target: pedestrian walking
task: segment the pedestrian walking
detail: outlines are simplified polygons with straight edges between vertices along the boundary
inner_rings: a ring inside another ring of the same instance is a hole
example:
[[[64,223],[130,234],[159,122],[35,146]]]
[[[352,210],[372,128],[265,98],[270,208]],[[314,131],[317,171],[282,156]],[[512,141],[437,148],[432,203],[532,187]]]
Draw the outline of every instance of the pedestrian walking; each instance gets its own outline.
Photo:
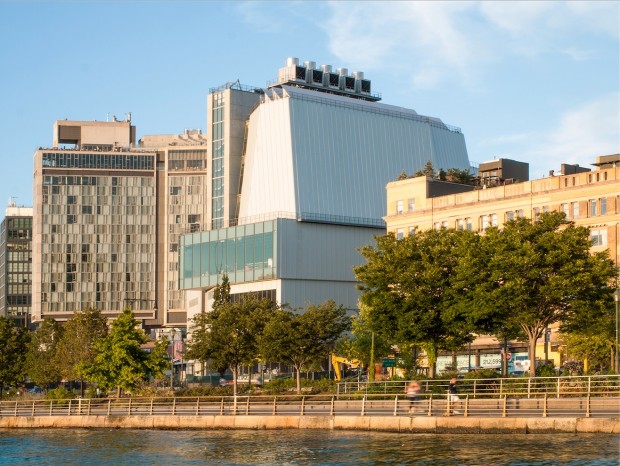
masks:
[[[460,402],[460,397],[458,396],[457,385],[457,378],[452,378],[448,386],[448,400],[449,414],[460,414],[460,411],[452,410],[455,405]]]
[[[405,389],[406,396],[410,403],[409,406],[408,414],[413,414],[417,410],[415,410],[417,403],[419,399],[419,393],[421,388],[419,383],[415,380],[409,382]]]

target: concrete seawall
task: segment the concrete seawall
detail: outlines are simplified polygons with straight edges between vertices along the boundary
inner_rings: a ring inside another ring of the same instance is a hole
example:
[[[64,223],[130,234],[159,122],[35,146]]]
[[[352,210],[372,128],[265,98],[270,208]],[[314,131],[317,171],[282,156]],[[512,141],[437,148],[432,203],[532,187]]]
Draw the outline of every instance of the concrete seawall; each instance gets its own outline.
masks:
[[[43,416],[29,417],[25,416],[0,418],[0,428],[105,428],[156,429],[202,429],[206,430],[229,429],[249,429],[253,430],[274,429],[316,429],[339,430],[376,431],[410,433],[603,433],[620,434],[620,420],[613,418],[499,418],[467,417],[423,417],[385,416],[257,416],[253,415],[223,416],[200,416],[166,415],[136,416]]]

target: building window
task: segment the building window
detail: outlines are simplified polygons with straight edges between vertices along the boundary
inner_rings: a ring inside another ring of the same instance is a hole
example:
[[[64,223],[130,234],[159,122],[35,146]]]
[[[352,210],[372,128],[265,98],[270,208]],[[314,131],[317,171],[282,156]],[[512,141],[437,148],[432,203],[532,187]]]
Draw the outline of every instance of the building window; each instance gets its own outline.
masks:
[[[600,200],[599,198],[600,206],[600,214],[601,216],[606,215],[607,211],[607,199],[605,198],[601,198]]]
[[[403,213],[403,200],[398,200],[396,203],[396,214],[398,214],[398,215]]]
[[[569,210],[569,205],[568,203],[565,203],[561,204],[561,210],[565,215],[566,218],[569,218],[570,208]]]
[[[401,229],[397,229],[397,234],[396,236],[397,240],[402,240],[404,237],[404,231],[401,227]]]
[[[597,214],[597,201],[595,200],[590,200],[589,203],[589,211],[590,217],[595,217]]]
[[[533,217],[534,221],[538,221],[540,217],[540,208],[536,207],[534,207],[533,210]]]
[[[409,226],[409,236],[413,236],[415,235],[416,227],[411,226],[410,228]]]
[[[458,219],[456,223],[456,229],[459,231],[463,231],[465,228],[465,220],[463,219]]]
[[[410,212],[414,211],[415,207],[415,199],[413,198],[409,198],[408,201],[408,211]]]
[[[472,219],[470,218],[465,218],[466,226],[467,231],[471,231],[473,230],[473,226]]]
[[[513,221],[515,217],[513,211],[510,211],[506,212],[506,222]]]
[[[579,217],[579,204],[578,202],[574,202],[570,205],[572,205],[573,219],[578,219]]]
[[[598,229],[592,229],[590,232],[590,237],[592,246],[607,246],[607,228],[600,228]]]
[[[524,216],[524,211],[522,209],[518,209],[517,211],[516,209],[516,214],[517,218],[523,218]]]
[[[438,231],[441,230],[441,226],[442,226],[441,222],[435,222],[434,225],[434,229]]]
[[[497,214],[491,214],[491,226],[496,227],[498,226],[498,218]]]
[[[484,231],[488,228],[489,224],[489,217],[488,215],[484,215],[480,217],[481,221],[481,224],[480,222],[481,228],[481,230]]]

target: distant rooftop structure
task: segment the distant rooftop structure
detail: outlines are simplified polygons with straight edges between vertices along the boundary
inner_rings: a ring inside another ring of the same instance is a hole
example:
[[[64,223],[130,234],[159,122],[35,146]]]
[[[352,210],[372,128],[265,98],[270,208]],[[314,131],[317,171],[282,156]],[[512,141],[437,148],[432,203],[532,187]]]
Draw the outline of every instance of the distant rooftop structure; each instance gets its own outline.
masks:
[[[356,71],[350,74],[347,68],[337,68],[334,72],[331,65],[324,64],[317,67],[315,61],[305,61],[301,66],[297,57],[288,57],[285,66],[279,69],[277,81],[268,84],[269,88],[285,85],[298,87],[370,101],[381,101],[381,95],[371,93],[371,81],[365,78],[363,71]]]
[[[599,169],[612,168],[620,165],[620,154],[614,154],[610,155],[597,156],[594,163],[590,164],[595,166]]]
[[[135,126],[131,126],[131,114],[130,113],[125,121],[117,121],[116,116],[113,122],[62,120],[57,120],[54,125],[53,147],[57,148],[61,145],[74,145],[76,149],[91,150],[109,151],[122,148],[128,148],[135,144]]]
[[[207,135],[203,134],[200,129],[185,129],[182,134],[147,135],[143,136],[139,141],[138,144],[140,148],[160,148],[168,146],[183,146],[206,145],[208,141]]]

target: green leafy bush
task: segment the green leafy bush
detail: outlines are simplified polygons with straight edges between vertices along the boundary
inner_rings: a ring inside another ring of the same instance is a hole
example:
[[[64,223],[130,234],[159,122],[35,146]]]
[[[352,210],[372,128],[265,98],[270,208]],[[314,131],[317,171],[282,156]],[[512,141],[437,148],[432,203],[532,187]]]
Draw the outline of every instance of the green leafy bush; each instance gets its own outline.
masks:
[[[73,399],[77,396],[74,392],[70,391],[63,387],[59,387],[54,389],[48,390],[45,395],[46,399],[51,400],[60,400]]]

